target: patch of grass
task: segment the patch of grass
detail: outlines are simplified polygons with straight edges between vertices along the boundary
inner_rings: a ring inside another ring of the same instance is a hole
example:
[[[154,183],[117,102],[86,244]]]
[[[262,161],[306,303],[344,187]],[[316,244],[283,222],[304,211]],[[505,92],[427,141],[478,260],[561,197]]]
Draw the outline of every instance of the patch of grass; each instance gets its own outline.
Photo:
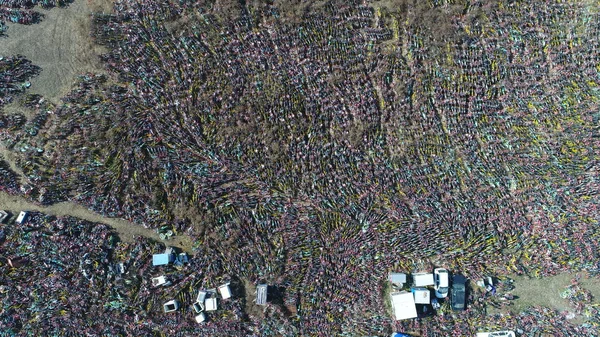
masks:
[[[571,281],[577,274],[564,273],[552,277],[532,278],[525,276],[510,276],[514,281],[515,288],[511,293],[517,297],[514,301],[509,310],[514,313],[518,313],[524,311],[528,308],[534,306],[548,307],[560,311],[573,311],[567,299],[562,298],[560,295],[571,282]],[[600,295],[600,284],[597,279],[586,275],[582,277],[580,283],[582,287],[590,291],[594,297],[594,303],[598,303],[598,299]],[[507,311],[505,310],[488,307],[488,314],[503,313]],[[584,323],[584,316],[578,315],[571,321],[576,324]]]

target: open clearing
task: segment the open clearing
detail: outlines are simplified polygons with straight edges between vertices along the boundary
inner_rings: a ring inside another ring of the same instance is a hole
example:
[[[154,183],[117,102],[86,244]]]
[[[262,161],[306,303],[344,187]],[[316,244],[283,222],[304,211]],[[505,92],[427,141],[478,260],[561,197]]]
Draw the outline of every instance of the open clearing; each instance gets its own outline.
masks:
[[[39,24],[29,25],[24,25],[8,23],[7,37],[0,39],[0,55],[9,56],[20,54],[24,56],[42,69],[40,75],[31,79],[30,93],[42,95],[54,103],[58,103],[61,97],[68,93],[76,77],[80,74],[88,72],[103,72],[98,56],[105,51],[103,47],[94,44],[90,37],[91,12],[108,12],[110,7],[106,1],[101,0],[97,1],[76,0],[64,8],[55,8],[47,10],[38,7],[34,8],[45,16]]]
[[[514,313],[518,313],[525,310],[529,307],[536,306],[548,307],[561,311],[571,311],[572,309],[567,299],[563,299],[560,295],[578,274],[564,273],[555,276],[536,279],[525,276],[510,276],[514,281],[515,288],[511,293],[517,297],[513,302],[509,310]],[[592,302],[597,303],[600,296],[600,284],[597,277],[590,277],[584,273],[579,273],[581,276],[580,283],[581,287],[590,291],[594,297]],[[492,307],[488,307],[488,313],[504,313],[507,310],[499,310]],[[579,315],[574,319],[580,321],[584,318]]]
[[[106,50],[102,47],[94,44],[90,37],[91,13],[96,12],[110,12],[113,2],[106,0],[76,0],[65,8],[55,8],[47,10],[38,7],[34,8],[45,15],[41,23],[29,26],[9,23],[8,37],[0,39],[0,55],[23,55],[42,69],[40,75],[31,79],[32,84],[29,93],[42,95],[54,103],[58,103],[62,97],[69,92],[76,77],[87,72],[103,72],[98,56]],[[71,216],[92,222],[106,224],[115,229],[123,241],[130,242],[137,236],[141,236],[162,242],[156,232],[125,220],[105,217],[77,204],[65,202],[43,207],[30,202],[22,197],[10,195],[0,191],[0,209],[8,210],[15,214],[23,210],[38,211],[57,216]],[[23,179],[23,173],[15,163],[17,157],[0,143],[0,159],[5,159],[13,170]],[[192,242],[189,237],[177,236],[172,240],[163,242],[167,245],[178,247],[188,252],[192,251]],[[10,105],[11,110],[27,114],[17,103]]]

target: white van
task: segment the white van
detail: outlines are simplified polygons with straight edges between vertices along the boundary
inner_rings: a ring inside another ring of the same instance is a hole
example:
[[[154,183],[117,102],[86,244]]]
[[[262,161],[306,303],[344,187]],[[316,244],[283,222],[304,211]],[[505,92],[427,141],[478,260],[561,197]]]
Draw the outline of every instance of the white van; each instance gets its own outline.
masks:
[[[412,273],[413,285],[415,287],[421,287],[432,286],[435,284],[434,279],[434,277],[432,273],[414,273],[413,275]]]

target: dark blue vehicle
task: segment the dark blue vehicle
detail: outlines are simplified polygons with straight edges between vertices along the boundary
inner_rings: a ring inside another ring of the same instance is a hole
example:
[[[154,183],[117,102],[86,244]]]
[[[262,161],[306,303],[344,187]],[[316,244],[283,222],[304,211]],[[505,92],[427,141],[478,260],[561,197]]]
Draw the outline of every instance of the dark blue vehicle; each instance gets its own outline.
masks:
[[[454,275],[452,284],[451,293],[451,306],[453,310],[460,311],[465,309],[466,293],[466,281],[467,281],[465,277],[461,275]]]

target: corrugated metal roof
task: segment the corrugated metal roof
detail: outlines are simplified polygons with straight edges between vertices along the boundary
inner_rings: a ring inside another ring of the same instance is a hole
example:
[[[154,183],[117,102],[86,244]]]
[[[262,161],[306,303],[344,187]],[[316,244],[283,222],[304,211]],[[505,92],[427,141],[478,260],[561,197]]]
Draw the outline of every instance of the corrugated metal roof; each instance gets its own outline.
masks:
[[[269,287],[265,284],[262,284],[257,286],[257,291],[256,304],[261,305],[265,305],[267,301],[267,287]]]
[[[403,292],[401,293],[394,293],[390,294],[392,305],[394,311],[394,315],[396,320],[408,319],[417,317],[417,313],[414,298],[412,293],[408,292]]]

